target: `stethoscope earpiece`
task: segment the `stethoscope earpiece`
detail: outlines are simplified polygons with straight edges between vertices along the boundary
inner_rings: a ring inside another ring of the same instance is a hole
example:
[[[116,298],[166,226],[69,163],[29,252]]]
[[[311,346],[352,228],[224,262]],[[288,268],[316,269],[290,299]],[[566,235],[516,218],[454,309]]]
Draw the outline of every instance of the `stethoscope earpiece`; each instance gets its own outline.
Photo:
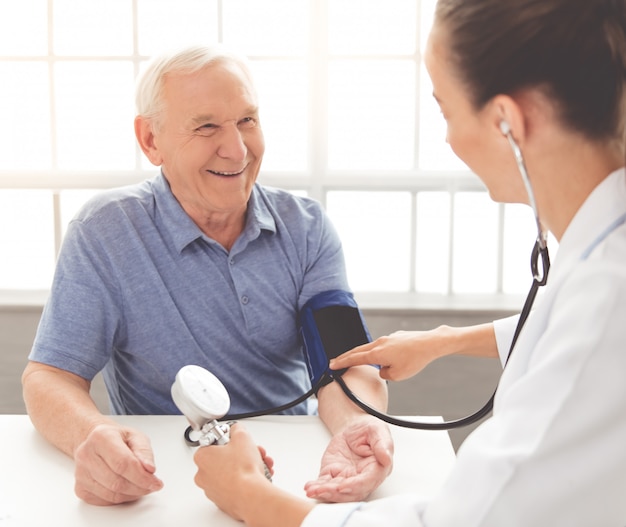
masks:
[[[501,131],[503,135],[507,136],[511,131],[511,129],[509,123],[505,120],[501,120],[499,126]]]

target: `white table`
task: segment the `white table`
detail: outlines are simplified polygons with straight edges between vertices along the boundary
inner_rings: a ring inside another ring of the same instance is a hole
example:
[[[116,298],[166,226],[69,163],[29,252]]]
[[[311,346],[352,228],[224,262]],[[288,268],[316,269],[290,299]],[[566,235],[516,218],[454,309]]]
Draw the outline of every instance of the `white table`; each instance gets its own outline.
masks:
[[[188,423],[183,416],[116,416],[118,421],[141,430],[150,437],[155,454],[158,475],[165,483],[164,489],[131,504],[108,507],[91,506],[78,499],[74,493],[73,461],[50,445],[36,432],[27,415],[0,415],[0,527],[103,527],[242,526],[216,508],[193,482],[195,467],[192,459],[194,450],[185,444],[182,435]],[[259,444],[264,445],[275,461],[274,484],[304,497],[303,485],[317,476],[321,456],[330,437],[319,418],[310,416],[267,416],[244,421],[245,425]],[[455,455],[447,434],[443,432],[412,430],[391,426],[396,448],[394,469],[391,475],[374,494],[372,498],[408,491],[430,495],[440,487],[451,469]]]

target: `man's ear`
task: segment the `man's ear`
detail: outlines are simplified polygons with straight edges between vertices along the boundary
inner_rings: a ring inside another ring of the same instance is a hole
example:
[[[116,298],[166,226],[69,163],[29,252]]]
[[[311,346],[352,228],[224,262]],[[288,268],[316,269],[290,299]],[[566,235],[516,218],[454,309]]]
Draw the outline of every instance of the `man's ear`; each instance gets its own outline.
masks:
[[[151,163],[156,166],[161,166],[163,160],[156,144],[154,130],[154,124],[153,120],[140,116],[136,116],[134,123],[134,129],[137,140],[143,152]]]

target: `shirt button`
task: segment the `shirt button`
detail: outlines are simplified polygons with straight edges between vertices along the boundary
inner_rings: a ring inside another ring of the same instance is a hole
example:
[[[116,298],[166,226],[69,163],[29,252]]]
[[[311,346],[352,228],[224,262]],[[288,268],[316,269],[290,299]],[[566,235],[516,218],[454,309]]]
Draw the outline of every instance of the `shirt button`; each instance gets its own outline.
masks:
[[[234,265],[235,261],[234,263],[234,258],[230,258],[229,261],[230,265]]]
[[[244,305],[248,304],[249,300],[249,298],[245,295],[241,297],[241,301]]]

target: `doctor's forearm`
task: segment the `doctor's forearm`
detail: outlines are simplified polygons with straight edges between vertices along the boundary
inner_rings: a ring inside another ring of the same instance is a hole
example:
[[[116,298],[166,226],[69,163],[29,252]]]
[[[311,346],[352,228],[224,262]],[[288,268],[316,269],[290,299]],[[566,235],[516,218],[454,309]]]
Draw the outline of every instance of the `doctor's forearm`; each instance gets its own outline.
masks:
[[[459,327],[441,326],[432,331],[437,333],[442,344],[441,347],[442,352],[441,356],[452,355],[460,355],[490,358],[498,358],[498,351],[493,322],[478,325],[465,327]]]

